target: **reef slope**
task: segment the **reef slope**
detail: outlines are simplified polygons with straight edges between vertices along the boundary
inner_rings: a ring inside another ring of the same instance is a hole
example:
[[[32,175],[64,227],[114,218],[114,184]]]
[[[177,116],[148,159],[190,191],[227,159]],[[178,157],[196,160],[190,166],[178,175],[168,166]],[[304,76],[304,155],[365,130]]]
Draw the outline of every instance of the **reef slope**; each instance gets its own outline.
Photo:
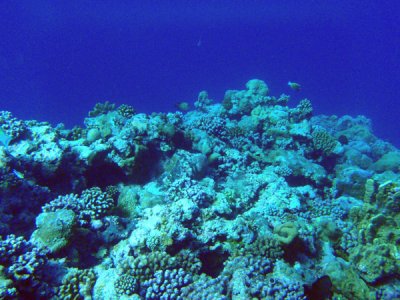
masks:
[[[246,90],[228,90],[221,102],[213,102],[205,91],[200,93],[192,111],[182,104],[183,112],[143,114],[126,105],[116,106],[108,102],[97,104],[85,120],[85,126],[66,129],[62,124],[55,127],[45,122],[18,120],[9,112],[0,112],[0,235],[0,299],[338,299],[400,299],[400,228],[400,151],[372,134],[370,121],[364,116],[314,116],[311,102],[306,98],[291,108],[289,95],[271,96],[265,82],[254,79],[246,83]]]

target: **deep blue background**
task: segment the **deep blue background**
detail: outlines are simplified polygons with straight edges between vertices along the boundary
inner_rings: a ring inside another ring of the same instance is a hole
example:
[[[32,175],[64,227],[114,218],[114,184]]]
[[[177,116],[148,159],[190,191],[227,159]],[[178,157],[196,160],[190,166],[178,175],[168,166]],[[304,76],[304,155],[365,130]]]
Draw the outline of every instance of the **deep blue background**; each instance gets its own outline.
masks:
[[[400,1],[232,1],[47,1],[0,1],[0,110],[11,110],[16,117],[50,121],[54,123],[62,122],[69,126],[82,123],[83,119],[96,102],[110,101],[118,104],[127,103],[142,112],[173,110],[175,102],[194,101],[199,91],[206,89],[214,100],[221,100],[226,89],[241,89],[249,78],[260,78],[267,82],[274,96],[284,92],[293,94],[292,106],[301,98],[307,97],[312,101],[316,113],[333,114],[364,114],[373,119],[374,133],[400,146],[400,21]],[[298,94],[290,92],[286,84],[289,80],[301,83],[304,89]]]

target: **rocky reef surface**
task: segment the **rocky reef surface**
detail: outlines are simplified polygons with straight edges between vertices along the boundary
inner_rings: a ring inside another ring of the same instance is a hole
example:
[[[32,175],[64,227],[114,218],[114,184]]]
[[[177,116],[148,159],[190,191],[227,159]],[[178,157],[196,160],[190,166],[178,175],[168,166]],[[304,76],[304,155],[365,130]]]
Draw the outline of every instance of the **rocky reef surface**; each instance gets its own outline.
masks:
[[[249,80],[244,90],[228,90],[221,102],[213,102],[205,91],[201,92],[191,111],[186,103],[178,106],[186,110],[172,113],[137,114],[132,106],[107,103],[98,103],[85,120],[85,126],[67,129],[61,124],[55,127],[45,122],[18,120],[10,112],[0,111],[0,299],[349,299],[400,299],[400,150],[372,135],[370,120],[362,116],[314,116],[311,102],[306,98],[291,108],[289,95],[271,96],[267,85],[262,80]]]

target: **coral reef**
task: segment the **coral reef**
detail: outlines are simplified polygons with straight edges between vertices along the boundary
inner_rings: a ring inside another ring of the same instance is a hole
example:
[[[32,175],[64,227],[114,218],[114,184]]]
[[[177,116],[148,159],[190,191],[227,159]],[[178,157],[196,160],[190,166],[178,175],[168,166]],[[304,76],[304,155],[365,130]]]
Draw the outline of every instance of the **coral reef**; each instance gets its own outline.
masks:
[[[45,252],[39,248],[36,247],[22,237],[17,237],[11,234],[4,239],[0,241],[0,264],[2,267],[2,275],[3,279],[6,283],[1,285],[0,296],[5,299],[10,298],[17,297],[21,299],[30,295],[38,297],[43,293],[45,293],[46,287],[45,283],[42,281],[48,259]]]
[[[188,104],[180,112],[144,114],[127,105],[118,106],[109,102],[97,104],[84,121],[84,126],[71,129],[42,122],[17,120],[9,111],[0,113],[0,299],[288,299],[400,299],[400,151],[372,134],[370,121],[365,117],[314,115],[310,99],[301,99],[292,108],[290,95],[273,96],[267,84],[255,78],[248,82],[244,90],[228,90],[221,102],[211,100],[206,91],[201,91],[191,111]]]

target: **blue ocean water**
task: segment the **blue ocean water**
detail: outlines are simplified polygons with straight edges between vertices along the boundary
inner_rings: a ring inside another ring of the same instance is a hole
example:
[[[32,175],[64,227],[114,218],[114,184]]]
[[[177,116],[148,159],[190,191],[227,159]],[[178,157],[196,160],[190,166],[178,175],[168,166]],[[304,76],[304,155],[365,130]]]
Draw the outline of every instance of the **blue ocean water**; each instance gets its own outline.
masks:
[[[292,94],[292,106],[296,105],[301,98],[309,98],[313,104],[315,114],[363,114],[372,119],[375,134],[399,146],[400,76],[400,5],[398,1],[306,1],[302,4],[298,1],[76,1],[57,2],[40,0],[35,1],[1,1],[0,7],[0,105],[2,110],[10,110],[17,118],[42,120],[54,123],[62,122],[71,127],[82,122],[88,111],[98,102],[108,101],[133,105],[138,111],[146,112],[174,110],[174,104],[181,101],[195,102],[199,91],[207,90],[211,98],[220,101],[226,89],[242,89],[246,80],[259,77],[267,82],[273,95],[277,96],[282,91]],[[294,94],[286,85],[289,80],[302,83],[302,91]]]
[[[39,1],[0,1],[0,299],[82,299],[105,300],[130,299],[297,299],[301,300],[334,299],[400,299],[400,151],[384,139],[400,147],[398,114],[400,105],[398,101],[400,30],[398,18],[400,5],[393,1],[267,1]],[[368,117],[373,121],[374,137]]]

